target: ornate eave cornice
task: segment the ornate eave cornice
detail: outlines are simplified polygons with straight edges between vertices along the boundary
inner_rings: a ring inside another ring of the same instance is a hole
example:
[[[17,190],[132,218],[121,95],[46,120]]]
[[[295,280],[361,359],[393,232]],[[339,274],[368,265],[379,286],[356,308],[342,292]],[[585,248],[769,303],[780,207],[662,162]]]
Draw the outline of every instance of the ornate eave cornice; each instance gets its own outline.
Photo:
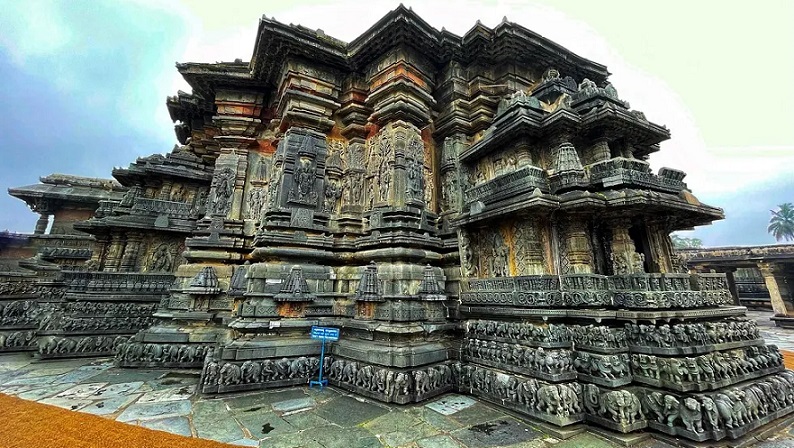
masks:
[[[300,26],[284,24],[264,16],[260,21],[255,47],[250,66],[251,77],[269,85],[275,85],[281,66],[289,56],[303,57],[332,67],[349,71],[359,71],[391,49],[398,46],[408,46],[418,51],[439,68],[453,60],[468,64],[478,61],[488,64],[506,61],[517,62],[530,62],[534,65],[552,66],[579,79],[588,78],[600,84],[605,82],[609,74],[606,67],[574,54],[561,46],[515,23],[504,21],[492,29],[479,23],[461,37],[444,30],[436,30],[411,10],[400,5],[381,19],[361,35],[348,44],[325,35],[321,30],[313,30]]]
[[[476,212],[466,212],[459,214],[455,221],[455,225],[468,225],[502,217],[506,214],[519,212],[544,214],[552,210],[568,213],[597,214],[603,218],[613,214],[617,216],[627,212],[636,214],[638,209],[649,215],[662,214],[671,214],[670,224],[675,229],[707,224],[725,217],[722,209],[700,203],[694,204],[679,195],[642,190],[621,189],[601,192],[575,191],[559,194],[536,193],[519,195],[497,203],[486,205]]]
[[[46,176],[40,184],[9,188],[8,193],[13,196],[30,204],[34,202],[44,200],[61,201],[68,204],[79,205],[89,205],[93,207],[101,200],[119,200],[122,196],[125,188],[114,182],[107,188],[79,184],[53,183],[46,183],[48,178]]]
[[[236,89],[245,88],[262,91],[268,91],[267,86],[257,79],[253,77],[249,68],[249,63],[238,60],[234,62],[208,63],[177,63],[175,67],[193,89],[193,93],[197,94],[212,103],[214,99],[216,91],[226,88]]]
[[[111,174],[120,182],[126,185],[133,185],[137,182],[155,178],[175,178],[208,184],[212,178],[212,167],[202,163],[201,159],[189,152],[176,150],[166,155],[156,154],[146,157],[139,158],[126,168],[115,168]]]
[[[203,119],[208,116],[215,115],[215,105],[196,93],[187,93],[181,90],[175,95],[167,98],[166,103],[172,121],[177,122],[189,123],[193,120],[198,119]]]
[[[582,114],[581,119],[581,130],[587,132],[599,129],[618,134],[631,140],[633,144],[650,147],[670,138],[670,132],[666,127],[655,124],[639,117],[628,110],[614,106],[607,106]],[[650,153],[646,151],[636,155],[639,156]]]

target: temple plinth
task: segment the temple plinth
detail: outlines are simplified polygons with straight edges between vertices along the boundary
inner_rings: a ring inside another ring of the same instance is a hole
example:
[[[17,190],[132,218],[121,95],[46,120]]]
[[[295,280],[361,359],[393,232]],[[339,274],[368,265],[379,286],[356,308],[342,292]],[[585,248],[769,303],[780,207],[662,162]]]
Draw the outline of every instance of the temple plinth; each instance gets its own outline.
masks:
[[[11,340],[13,347],[38,345],[41,358],[115,353],[120,366],[201,368],[200,393],[212,394],[303,385],[320,372],[320,345],[308,334],[312,325],[331,326],[342,330],[324,364],[330,385],[385,402],[414,404],[450,391],[468,394],[532,419],[563,427],[584,422],[624,434],[648,430],[664,437],[703,442],[738,438],[794,410],[794,373],[785,370],[777,347],[766,345],[755,324],[735,302],[736,286],[732,276],[702,268],[691,273],[671,245],[670,232],[722,220],[723,210],[701,203],[686,186],[684,171],[663,167],[654,170],[648,160],[671,132],[630,107],[609,80],[607,68],[577,55],[507,19],[492,29],[479,23],[462,36],[435,29],[401,5],[349,44],[321,32],[262,17],[250,62],[187,63],[176,66],[191,88],[166,100],[179,144],[167,155],[154,154],[112,171],[125,193],[99,201],[93,216],[72,226],[96,239],[90,261],[77,270],[27,262],[37,270],[0,279],[0,300],[44,301],[42,291],[13,286],[42,280],[66,297],[53,305],[56,332],[83,319],[87,340],[42,332],[34,315]],[[760,264],[776,313],[788,316],[791,308],[786,272],[775,265]],[[121,321],[122,329],[104,331],[114,314],[127,309],[141,319]],[[84,304],[112,310],[110,318],[84,319]]]

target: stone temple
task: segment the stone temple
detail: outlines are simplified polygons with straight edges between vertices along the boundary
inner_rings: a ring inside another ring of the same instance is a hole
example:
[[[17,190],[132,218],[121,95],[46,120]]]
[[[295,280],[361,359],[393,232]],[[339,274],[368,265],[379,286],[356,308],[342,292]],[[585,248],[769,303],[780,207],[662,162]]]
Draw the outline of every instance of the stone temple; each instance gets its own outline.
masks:
[[[401,404],[422,401],[449,391],[469,394],[535,420],[562,427],[584,423],[623,433],[643,431],[698,441],[735,439],[794,410],[794,373],[785,370],[777,347],[766,345],[743,307],[735,306],[724,274],[690,274],[672,249],[669,233],[724,218],[721,209],[700,203],[683,181],[686,173],[672,168],[652,170],[647,160],[671,134],[620,99],[606,69],[506,19],[493,29],[478,23],[462,37],[433,27],[401,5],[349,44],[312,29],[261,18],[251,62],[183,63],[176,68],[193,89],[166,99],[180,145],[166,155],[154,154],[112,171],[113,181],[55,175],[9,192],[43,215],[33,235],[5,234],[0,239],[0,351],[32,351],[39,359],[114,355],[120,366],[201,368],[200,393],[213,394],[304,384],[318,374],[320,344],[308,336],[313,324],[341,328],[341,339],[332,345],[324,369],[332,385],[378,400]]]

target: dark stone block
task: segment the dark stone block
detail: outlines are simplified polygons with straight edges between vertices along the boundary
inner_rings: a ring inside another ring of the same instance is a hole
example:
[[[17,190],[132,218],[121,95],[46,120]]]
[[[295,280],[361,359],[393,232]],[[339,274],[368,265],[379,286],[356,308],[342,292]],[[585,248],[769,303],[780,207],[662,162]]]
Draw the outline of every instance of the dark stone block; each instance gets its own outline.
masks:
[[[191,334],[186,333],[166,333],[144,332],[142,335],[142,342],[151,343],[188,343]]]
[[[619,422],[596,415],[587,413],[585,417],[586,421],[592,422],[615,431],[623,433],[627,433],[640,430],[646,428],[648,425],[648,420],[642,419],[630,424],[623,424]]]

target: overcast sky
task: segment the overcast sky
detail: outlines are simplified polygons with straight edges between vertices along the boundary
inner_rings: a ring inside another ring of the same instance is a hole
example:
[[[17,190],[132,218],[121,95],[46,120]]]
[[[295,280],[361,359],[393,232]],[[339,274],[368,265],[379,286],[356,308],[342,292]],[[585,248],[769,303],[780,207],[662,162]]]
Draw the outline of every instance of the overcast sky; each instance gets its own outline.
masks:
[[[794,76],[794,2],[786,0],[718,1],[551,0],[547,1],[423,1],[403,1],[433,26],[463,35],[478,19],[491,28],[506,16],[585,57],[608,66],[620,96],[655,122],[670,127],[673,136],[651,160],[654,170],[664,165],[685,170],[689,186],[701,201],[724,208],[727,220],[683,234],[698,236],[708,245],[774,243],[766,231],[770,209],[783,202],[794,202],[794,89],[787,85]],[[2,193],[9,187],[36,183],[39,176],[57,172],[108,178],[113,166],[125,166],[139,156],[170,151],[176,141],[165,105],[165,97],[189,88],[174,70],[174,62],[208,62],[250,59],[259,17],[264,14],[285,23],[299,23],[349,42],[399,3],[388,1],[161,1],[153,0],[126,2],[92,0],[36,1],[6,2],[0,10],[0,118],[0,229],[31,232],[36,218],[22,202]]]

